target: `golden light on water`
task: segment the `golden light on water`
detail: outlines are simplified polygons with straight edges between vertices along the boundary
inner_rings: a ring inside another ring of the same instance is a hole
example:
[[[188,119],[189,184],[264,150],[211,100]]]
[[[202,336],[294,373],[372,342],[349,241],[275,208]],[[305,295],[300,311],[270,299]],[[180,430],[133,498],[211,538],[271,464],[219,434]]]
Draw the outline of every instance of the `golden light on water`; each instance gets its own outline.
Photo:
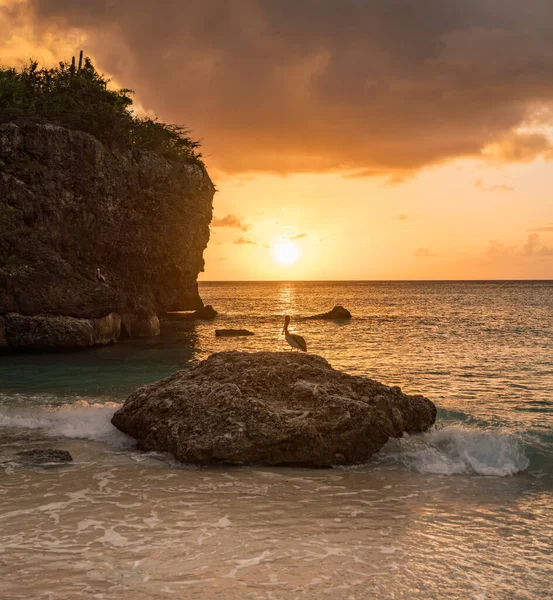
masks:
[[[290,241],[278,243],[272,250],[272,255],[276,263],[285,266],[292,265],[296,263],[300,257],[301,253],[298,247]]]

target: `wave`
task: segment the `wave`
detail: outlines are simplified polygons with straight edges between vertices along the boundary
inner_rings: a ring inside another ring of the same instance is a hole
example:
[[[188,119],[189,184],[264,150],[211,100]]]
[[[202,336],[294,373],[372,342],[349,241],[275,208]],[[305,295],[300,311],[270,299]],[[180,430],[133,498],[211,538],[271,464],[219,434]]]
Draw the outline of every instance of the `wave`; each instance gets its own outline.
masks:
[[[0,414],[0,426],[21,429],[39,430],[48,436],[78,439],[86,439],[105,443],[117,448],[129,448],[135,446],[135,440],[116,429],[111,423],[112,415],[121,405],[113,402],[99,403],[91,403],[80,400],[72,404],[68,404],[57,407],[2,407]]]
[[[530,463],[525,446],[515,434],[504,429],[480,428],[458,424],[442,426],[438,424],[425,433],[390,440],[376,457],[378,463],[399,464],[419,472],[444,475],[473,474],[499,476],[513,475],[527,469]],[[95,403],[79,400],[74,403],[60,406],[0,407],[0,427],[35,430],[52,437],[84,439],[105,443],[115,448],[128,449],[136,446],[135,440],[116,429],[111,423],[112,414],[122,405],[114,402]]]
[[[458,425],[441,426],[434,427],[426,433],[390,440],[380,453],[380,460],[389,460],[420,472],[445,475],[468,474],[475,474],[491,476],[504,476],[513,475],[527,469],[530,463],[523,444],[513,433],[505,430],[484,430]]]

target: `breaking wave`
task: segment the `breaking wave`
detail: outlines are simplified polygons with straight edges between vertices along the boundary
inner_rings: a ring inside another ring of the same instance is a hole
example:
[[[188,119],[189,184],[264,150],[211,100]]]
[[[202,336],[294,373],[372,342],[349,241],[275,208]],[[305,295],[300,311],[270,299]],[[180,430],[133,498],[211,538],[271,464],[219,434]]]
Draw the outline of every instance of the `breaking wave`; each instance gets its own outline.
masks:
[[[471,474],[494,476],[514,475],[528,468],[530,463],[526,447],[518,436],[506,429],[457,424],[449,424],[442,427],[438,424],[425,433],[390,440],[375,458],[378,464],[397,464],[419,472],[446,475]],[[114,402],[89,402],[79,400],[73,403],[56,406],[0,406],[0,427],[35,430],[52,437],[83,439],[101,442],[120,449],[133,448],[136,444],[135,440],[116,429],[111,423],[112,416],[121,405]]]
[[[129,448],[135,445],[135,441],[115,428],[111,423],[112,415],[121,405],[113,402],[99,403],[91,403],[81,400],[72,404],[68,404],[57,407],[2,407],[0,411],[0,426],[14,428],[38,430],[49,436],[79,439],[85,439],[102,442],[117,448]]]
[[[458,425],[449,425],[441,427],[437,426],[425,433],[392,440],[384,447],[379,458],[383,460],[389,460],[420,472],[445,475],[468,474],[475,474],[491,476],[504,476],[513,475],[527,469],[530,463],[525,451],[524,445],[516,435],[503,429],[485,430]]]

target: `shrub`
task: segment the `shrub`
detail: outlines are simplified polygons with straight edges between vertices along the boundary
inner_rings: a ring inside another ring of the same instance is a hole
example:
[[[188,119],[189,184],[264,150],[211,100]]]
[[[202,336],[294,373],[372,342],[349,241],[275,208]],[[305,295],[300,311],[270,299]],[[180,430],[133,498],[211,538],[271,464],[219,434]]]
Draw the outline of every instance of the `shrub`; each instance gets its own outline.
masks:
[[[165,124],[150,116],[138,117],[132,110],[133,100],[131,95],[133,91],[125,88],[117,90],[108,89],[109,80],[98,73],[88,56],[79,70],[72,64],[61,62],[54,68],[39,67],[37,62],[32,60],[19,70],[12,68],[0,68],[0,123],[14,121],[48,122],[90,133],[108,145],[122,150],[131,149],[146,149],[160,154],[168,158],[202,164],[198,141],[191,140],[188,129],[178,125]]]

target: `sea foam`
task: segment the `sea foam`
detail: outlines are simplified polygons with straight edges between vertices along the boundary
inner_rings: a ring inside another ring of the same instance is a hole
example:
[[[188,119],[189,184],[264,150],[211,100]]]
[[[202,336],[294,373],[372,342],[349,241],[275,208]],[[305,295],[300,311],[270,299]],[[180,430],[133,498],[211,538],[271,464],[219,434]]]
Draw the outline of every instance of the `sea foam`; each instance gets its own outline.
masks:
[[[502,476],[513,475],[526,469],[530,465],[522,443],[513,433],[499,429],[488,429],[484,430],[460,425],[450,425],[441,427],[435,427],[424,434],[409,436],[389,441],[381,453],[381,459],[389,459],[420,472],[446,475],[465,474],[475,474],[493,476]]]
[[[128,448],[135,445],[135,441],[115,428],[111,423],[111,417],[120,405],[112,402],[100,403],[91,403],[81,400],[72,404],[68,404],[57,407],[1,407],[0,412],[0,426],[6,427],[39,430],[49,436],[91,440],[105,443],[118,448]]]

